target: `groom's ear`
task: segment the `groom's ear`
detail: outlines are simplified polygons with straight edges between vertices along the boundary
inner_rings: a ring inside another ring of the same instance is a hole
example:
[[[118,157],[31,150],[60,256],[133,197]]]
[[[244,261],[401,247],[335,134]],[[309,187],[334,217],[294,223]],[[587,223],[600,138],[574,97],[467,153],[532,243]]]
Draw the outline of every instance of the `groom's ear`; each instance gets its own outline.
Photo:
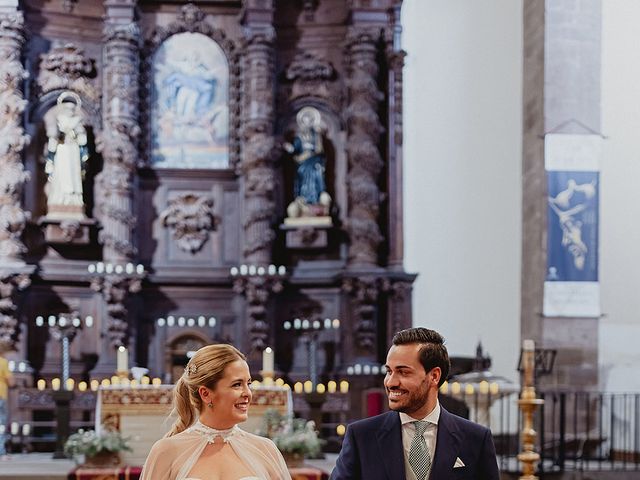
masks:
[[[442,371],[440,367],[434,367],[429,371],[427,375],[430,386],[432,385],[436,387],[437,388],[439,387],[440,379],[441,379]]]

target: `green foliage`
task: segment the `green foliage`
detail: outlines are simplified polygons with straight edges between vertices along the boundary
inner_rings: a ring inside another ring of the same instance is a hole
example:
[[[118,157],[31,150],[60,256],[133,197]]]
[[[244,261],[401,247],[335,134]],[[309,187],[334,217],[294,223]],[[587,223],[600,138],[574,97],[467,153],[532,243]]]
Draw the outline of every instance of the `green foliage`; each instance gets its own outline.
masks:
[[[258,433],[271,439],[282,453],[295,453],[303,455],[309,458],[318,458],[321,454],[321,449],[324,441],[319,438],[313,421],[307,421],[304,419],[281,415],[277,410],[270,409],[265,412],[263,419],[263,429]]]
[[[119,431],[111,430],[103,430],[98,435],[95,430],[85,430],[81,429],[76,433],[70,435],[65,444],[64,450],[67,455],[73,456],[84,455],[87,457],[91,457],[102,451],[114,452],[127,451],[131,451],[129,444],[129,439],[122,436]]]

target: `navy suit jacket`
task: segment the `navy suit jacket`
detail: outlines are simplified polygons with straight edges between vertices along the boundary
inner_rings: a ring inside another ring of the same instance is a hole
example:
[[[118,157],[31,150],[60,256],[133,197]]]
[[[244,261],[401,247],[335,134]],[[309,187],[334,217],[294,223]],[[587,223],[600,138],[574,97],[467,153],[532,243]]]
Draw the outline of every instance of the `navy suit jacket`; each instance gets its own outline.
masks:
[[[397,412],[391,411],[380,415],[352,423],[347,429],[340,454],[330,480],[406,480],[400,416]],[[492,436],[487,428],[456,416],[441,408],[437,434],[436,448],[429,480],[467,479],[472,480],[499,480],[499,473]],[[465,466],[453,469],[457,458],[461,459]]]

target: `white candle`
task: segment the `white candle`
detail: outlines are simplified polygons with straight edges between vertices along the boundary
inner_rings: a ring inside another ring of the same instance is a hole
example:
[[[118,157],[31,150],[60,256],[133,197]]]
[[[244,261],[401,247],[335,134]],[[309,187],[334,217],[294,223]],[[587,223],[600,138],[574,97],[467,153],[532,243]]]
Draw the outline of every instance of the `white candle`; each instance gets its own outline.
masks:
[[[116,372],[128,372],[128,353],[127,349],[123,346],[119,346],[117,352],[117,363]]]
[[[261,276],[265,274],[265,268],[261,266],[260,265],[257,269],[257,274]]]
[[[248,270],[247,265],[243,264],[240,267],[240,274],[242,275],[246,275]]]
[[[239,272],[237,267],[233,266],[235,267],[231,267],[230,272],[231,276],[237,276]]]
[[[0,435],[4,435],[4,434],[6,430],[6,428],[4,424],[0,424]]]
[[[273,372],[274,370],[274,352],[272,348],[271,347],[267,347],[263,352],[263,371],[266,372]]]
[[[105,267],[105,271],[107,274],[111,274],[113,271],[113,264],[109,263],[107,263]]]
[[[136,267],[136,272],[138,275],[142,275],[143,274],[145,270],[143,265],[142,264],[138,264]]]
[[[119,265],[116,265],[114,270],[116,274],[120,274],[123,273],[124,270],[122,265],[118,264]]]
[[[256,273],[256,266],[252,264],[252,265],[249,266],[248,271],[249,275],[255,275]]]
[[[270,264],[268,267],[268,274],[271,275],[275,275],[277,270],[275,265],[274,264]]]
[[[104,270],[104,263],[102,262],[98,262],[96,266],[96,272],[98,273],[102,273]]]
[[[53,378],[51,381],[51,385],[52,389],[56,391],[60,390],[60,386],[61,382],[59,378]]]
[[[95,273],[96,267],[94,264],[89,264],[87,268],[89,273]]]
[[[125,269],[125,270],[127,274],[131,274],[133,273],[135,268],[133,264],[131,263],[127,263]]]
[[[286,274],[286,267],[282,265],[278,267],[278,274],[281,275],[281,276]]]
[[[11,434],[14,435],[18,435],[19,431],[19,426],[18,422],[12,422],[11,425]]]

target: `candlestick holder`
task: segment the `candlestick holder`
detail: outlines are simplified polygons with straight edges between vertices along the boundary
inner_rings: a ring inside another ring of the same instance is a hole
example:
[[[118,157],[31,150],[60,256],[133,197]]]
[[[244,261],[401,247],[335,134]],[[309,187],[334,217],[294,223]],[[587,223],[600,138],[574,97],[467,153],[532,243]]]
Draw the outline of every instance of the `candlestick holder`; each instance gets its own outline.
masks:
[[[534,419],[534,412],[540,405],[544,404],[544,400],[536,398],[536,394],[534,384],[534,370],[535,366],[534,353],[534,345],[532,340],[525,340],[522,353],[523,375],[523,386],[520,398],[518,404],[523,414],[523,424],[521,434],[522,445],[523,451],[516,456],[522,464],[522,474],[519,480],[536,480],[539,478],[535,474],[535,468],[540,459],[540,455],[534,450],[537,433],[533,427]]]
[[[238,267],[231,267],[230,274],[232,279],[234,292],[245,297],[249,319],[249,335],[251,350],[258,352],[263,350],[270,344],[270,327],[267,317],[267,304],[272,294],[279,294],[284,288],[284,281],[288,278],[288,274],[284,266],[269,265],[268,267],[252,265],[242,265]]]
[[[135,266],[131,263],[119,264],[99,262],[88,266],[88,272],[91,277],[91,287],[94,291],[102,293],[107,309],[106,333],[112,346],[118,347],[126,344],[128,324],[128,312],[125,306],[126,301],[129,294],[139,292],[142,287],[142,282],[147,273],[143,265],[139,264]]]

